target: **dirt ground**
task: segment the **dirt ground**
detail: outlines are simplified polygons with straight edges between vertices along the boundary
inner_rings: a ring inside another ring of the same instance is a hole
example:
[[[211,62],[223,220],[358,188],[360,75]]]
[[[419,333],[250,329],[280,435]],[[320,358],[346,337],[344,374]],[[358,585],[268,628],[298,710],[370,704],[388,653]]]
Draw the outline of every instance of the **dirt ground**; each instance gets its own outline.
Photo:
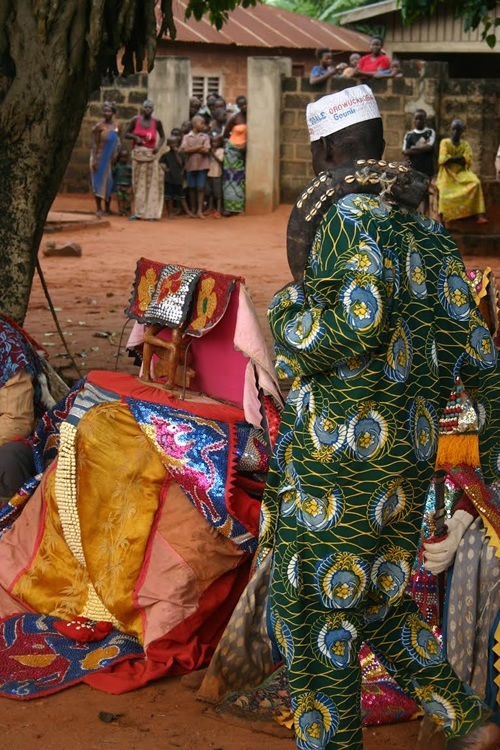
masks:
[[[272,294],[289,280],[284,241],[290,207],[284,206],[270,216],[196,220],[181,217],[156,223],[130,222],[117,216],[79,232],[74,228],[43,236],[42,251],[47,241],[81,243],[82,257],[41,257],[43,272],[66,339],[82,373],[98,368],[137,372],[131,360],[124,355],[117,357],[118,344],[125,319],[123,312],[130,296],[136,261],[141,255],[162,262],[173,262],[238,274],[245,277],[270,344],[265,312]],[[167,748],[214,750],[294,750],[294,742],[217,722],[205,715],[206,705],[197,701],[194,693],[183,685],[179,678],[169,678],[125,696],[110,696],[81,685],[41,700],[22,702],[0,699],[0,718],[4,746],[22,750],[41,747],[45,750],[103,750],[114,745],[124,750]],[[39,278],[35,277],[28,315],[25,323],[27,330],[47,348],[51,361],[69,379],[79,376],[66,356],[47,306]],[[418,722],[365,730],[365,750],[381,750],[388,745],[393,750],[410,750],[415,744]],[[65,196],[56,201],[54,209],[60,211],[93,211],[92,201],[85,197]],[[97,716],[101,710],[122,715],[112,723],[102,723]],[[500,277],[500,264],[495,259],[468,259],[468,265],[491,263]]]

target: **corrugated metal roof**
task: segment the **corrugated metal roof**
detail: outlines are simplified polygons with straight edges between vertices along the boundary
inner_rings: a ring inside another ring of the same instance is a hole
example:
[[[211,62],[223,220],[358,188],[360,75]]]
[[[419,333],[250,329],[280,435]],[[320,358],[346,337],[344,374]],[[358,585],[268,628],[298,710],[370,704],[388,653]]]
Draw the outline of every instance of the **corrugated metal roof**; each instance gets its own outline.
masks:
[[[230,13],[228,22],[224,25],[221,31],[217,31],[206,18],[198,22],[192,17],[185,21],[185,14],[187,3],[183,0],[173,0],[173,11],[177,32],[176,41],[194,43],[206,43],[252,47],[310,49],[328,47],[334,51],[361,52],[369,50],[369,37],[363,34],[272,6],[263,4],[248,8],[239,7]]]

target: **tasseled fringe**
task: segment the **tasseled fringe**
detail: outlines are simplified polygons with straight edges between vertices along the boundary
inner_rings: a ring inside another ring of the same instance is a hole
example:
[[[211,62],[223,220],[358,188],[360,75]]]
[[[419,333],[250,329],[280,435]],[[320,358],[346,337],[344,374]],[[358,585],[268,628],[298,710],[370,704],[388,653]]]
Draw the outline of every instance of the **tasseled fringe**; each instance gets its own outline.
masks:
[[[439,435],[436,462],[436,468],[442,468],[447,465],[456,466],[464,464],[473,468],[480,468],[479,444],[478,433],[470,433],[466,434],[461,434]]]

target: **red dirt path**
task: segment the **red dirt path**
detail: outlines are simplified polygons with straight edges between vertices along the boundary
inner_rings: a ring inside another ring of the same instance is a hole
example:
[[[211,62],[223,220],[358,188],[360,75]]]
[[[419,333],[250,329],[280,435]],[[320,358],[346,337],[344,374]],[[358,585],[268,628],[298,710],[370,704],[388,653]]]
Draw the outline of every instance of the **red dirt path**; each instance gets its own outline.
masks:
[[[70,228],[44,237],[42,250],[46,241],[64,242],[75,241],[82,245],[83,253],[81,258],[41,257],[42,268],[67,341],[83,373],[95,368],[114,369],[119,336],[125,320],[123,311],[129,299],[136,261],[141,255],[164,262],[171,261],[245,276],[270,344],[265,312],[272,294],[290,279],[283,245],[290,207],[282,206],[276,213],[265,217],[234,217],[217,221],[208,217],[205,221],[182,218],[157,222],[128,222],[122,218],[112,216],[107,224],[78,231]],[[209,750],[294,750],[294,742],[220,723],[204,716],[205,704],[196,701],[193,692],[184,687],[178,678],[169,678],[125,696],[110,696],[81,685],[44,699],[24,703],[0,699],[0,719],[4,746],[22,750],[37,748],[48,750],[101,750],[115,746],[123,750],[151,750],[172,748]],[[75,378],[77,374],[66,359],[45,301],[39,279],[35,278],[26,323],[27,330],[47,348],[53,365],[66,367],[65,376]],[[410,750],[415,744],[418,722],[365,730],[365,750]],[[86,197],[59,197],[54,208],[69,211],[93,210],[92,202]],[[124,714],[116,722],[105,724],[98,720],[99,711]],[[118,359],[118,370],[135,373],[136,369],[126,355]],[[99,332],[109,332],[109,338],[94,337]],[[492,259],[475,259],[474,263],[481,265]],[[500,265],[494,260],[493,265],[500,277]]]

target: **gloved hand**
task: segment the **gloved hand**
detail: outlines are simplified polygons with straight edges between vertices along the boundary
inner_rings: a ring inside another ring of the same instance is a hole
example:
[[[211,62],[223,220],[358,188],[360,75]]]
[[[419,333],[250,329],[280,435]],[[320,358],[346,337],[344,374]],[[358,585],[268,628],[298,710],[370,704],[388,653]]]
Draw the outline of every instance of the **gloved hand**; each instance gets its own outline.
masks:
[[[475,518],[465,510],[458,509],[446,523],[448,531],[446,536],[439,541],[424,541],[424,568],[436,576],[445,570],[452,564],[459,544],[467,529]]]

